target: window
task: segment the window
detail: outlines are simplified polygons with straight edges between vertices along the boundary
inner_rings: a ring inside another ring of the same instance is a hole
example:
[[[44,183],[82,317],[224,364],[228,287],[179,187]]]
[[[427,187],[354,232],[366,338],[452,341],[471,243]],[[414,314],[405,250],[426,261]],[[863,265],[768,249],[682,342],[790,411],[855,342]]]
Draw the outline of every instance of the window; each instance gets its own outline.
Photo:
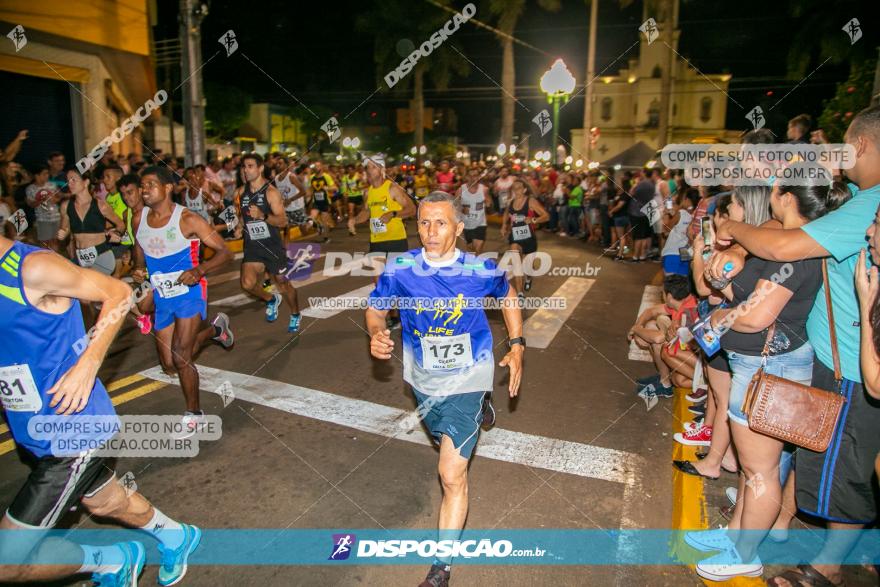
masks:
[[[659,65],[655,66],[652,72],[652,77],[655,78],[661,78],[662,76],[662,70]]]
[[[612,98],[606,97],[601,100],[601,117],[603,121],[610,121],[612,117],[612,107],[613,103]]]
[[[660,106],[658,100],[654,99],[651,103],[648,109],[648,116],[647,127],[651,128],[655,128],[659,126],[659,122]]]
[[[701,98],[700,107],[700,120],[705,123],[710,121],[711,117],[712,103],[712,98],[708,97]]]

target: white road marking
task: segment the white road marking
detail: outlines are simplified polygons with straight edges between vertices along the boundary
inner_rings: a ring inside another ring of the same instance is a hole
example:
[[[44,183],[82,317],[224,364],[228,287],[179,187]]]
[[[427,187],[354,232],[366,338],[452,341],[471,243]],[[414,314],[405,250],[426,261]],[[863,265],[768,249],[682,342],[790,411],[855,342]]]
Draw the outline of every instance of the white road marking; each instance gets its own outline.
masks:
[[[346,310],[342,305],[347,300],[362,300],[367,298],[374,288],[374,284],[370,284],[343,294],[332,299],[330,303],[340,307],[335,308],[319,309],[311,306],[301,311],[302,316],[323,319],[330,318]]]
[[[528,347],[544,349],[549,346],[562,327],[594,283],[595,279],[590,279],[575,277],[570,277],[563,284],[552,296],[566,299],[566,309],[541,309],[537,311],[524,322],[523,335],[527,342]]]
[[[639,309],[637,313],[636,318],[642,314],[648,307],[662,303],[662,286],[650,285],[646,285],[643,294]],[[628,356],[629,360],[653,362],[651,355],[648,351],[640,348],[633,342],[631,342]]]
[[[236,400],[242,400],[305,417],[332,423],[369,433],[423,445],[432,445],[431,440],[420,426],[413,427],[411,422],[415,422],[415,410],[409,411],[281,382],[199,365],[201,390],[219,394],[231,384]],[[476,452],[477,456],[585,477],[630,485],[647,464],[639,455],[613,449],[512,431],[498,428],[482,433]],[[158,366],[141,372],[144,377],[177,385],[178,379],[166,376]]]
[[[352,260],[333,268],[333,274],[327,275],[323,270],[319,273],[314,273],[306,279],[301,281],[292,281],[293,285],[298,289],[313,284],[318,283],[341,274],[347,274],[347,271],[363,265],[364,260],[362,258]],[[209,305],[217,305],[231,307],[236,307],[259,301],[251,295],[244,293],[234,295],[209,302]]]

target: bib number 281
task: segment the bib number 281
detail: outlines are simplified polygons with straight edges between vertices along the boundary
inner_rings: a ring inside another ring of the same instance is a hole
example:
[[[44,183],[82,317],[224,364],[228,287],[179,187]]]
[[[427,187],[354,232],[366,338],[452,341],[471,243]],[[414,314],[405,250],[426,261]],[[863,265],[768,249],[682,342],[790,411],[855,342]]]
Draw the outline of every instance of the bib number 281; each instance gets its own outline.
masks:
[[[9,411],[21,411],[36,412],[42,408],[42,400],[38,391],[28,364],[0,367],[0,399],[4,408]]]

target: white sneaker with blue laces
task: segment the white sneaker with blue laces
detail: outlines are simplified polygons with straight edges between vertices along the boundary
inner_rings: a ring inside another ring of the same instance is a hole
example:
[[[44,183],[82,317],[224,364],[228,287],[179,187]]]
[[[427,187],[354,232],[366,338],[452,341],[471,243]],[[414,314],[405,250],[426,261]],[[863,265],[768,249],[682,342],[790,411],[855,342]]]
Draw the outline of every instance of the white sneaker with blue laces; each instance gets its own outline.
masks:
[[[184,534],[183,543],[176,549],[169,549],[160,543],[158,547],[161,555],[161,564],[158,574],[158,584],[164,587],[174,585],[182,580],[187,571],[189,557],[199,545],[202,533],[197,526],[181,523]]]
[[[124,562],[118,570],[114,573],[93,573],[91,579],[96,587],[136,587],[138,579],[143,570],[146,560],[146,550],[142,543],[134,541],[116,544],[124,553]]]

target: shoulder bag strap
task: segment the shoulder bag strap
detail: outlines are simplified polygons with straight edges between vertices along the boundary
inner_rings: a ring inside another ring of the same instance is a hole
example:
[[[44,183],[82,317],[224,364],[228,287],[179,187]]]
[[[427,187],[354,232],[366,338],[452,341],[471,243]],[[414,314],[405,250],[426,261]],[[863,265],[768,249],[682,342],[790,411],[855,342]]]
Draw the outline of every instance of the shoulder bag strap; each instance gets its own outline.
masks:
[[[826,306],[828,319],[833,360],[834,374],[835,380],[839,388],[842,381],[842,375],[840,365],[835,323],[833,313],[832,300],[830,292],[830,286],[827,269],[827,259],[822,259],[822,269]]]

